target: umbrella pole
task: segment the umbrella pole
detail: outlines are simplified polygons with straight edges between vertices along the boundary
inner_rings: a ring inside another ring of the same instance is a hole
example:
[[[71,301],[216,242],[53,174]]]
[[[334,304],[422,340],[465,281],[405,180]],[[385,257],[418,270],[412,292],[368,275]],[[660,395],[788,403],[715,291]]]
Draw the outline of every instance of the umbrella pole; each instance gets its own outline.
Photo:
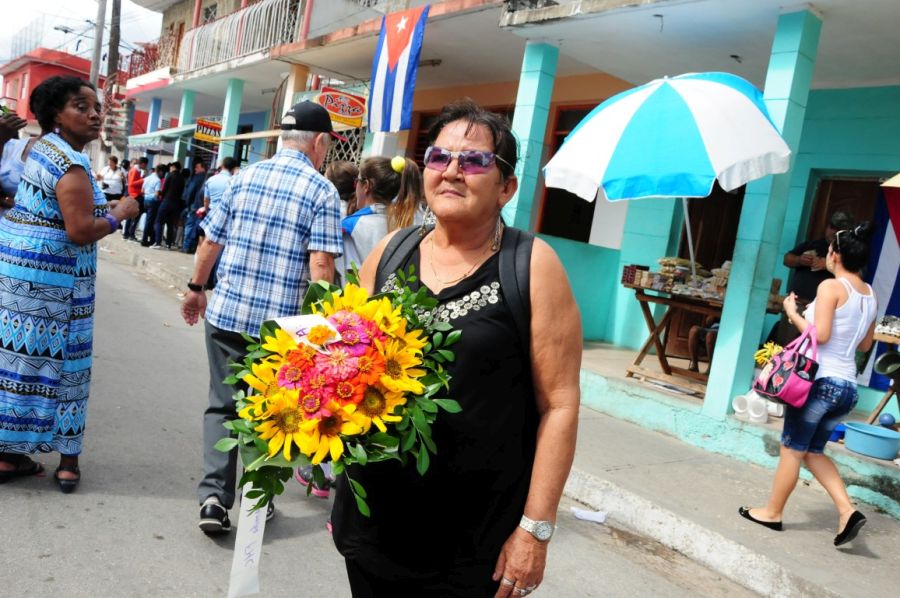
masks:
[[[692,235],[688,206],[687,198],[682,197],[684,216],[687,236],[689,256],[691,263],[692,275],[696,277],[696,267]]]

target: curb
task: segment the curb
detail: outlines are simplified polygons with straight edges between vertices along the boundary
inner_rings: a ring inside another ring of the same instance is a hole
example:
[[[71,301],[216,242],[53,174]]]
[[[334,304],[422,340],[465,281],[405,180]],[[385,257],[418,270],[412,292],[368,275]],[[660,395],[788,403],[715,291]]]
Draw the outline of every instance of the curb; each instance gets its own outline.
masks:
[[[127,264],[135,268],[146,275],[154,278],[163,284],[173,286],[181,291],[191,274],[189,268],[182,273],[163,263],[154,259],[152,253],[148,254],[118,243],[114,244],[100,240],[98,244],[99,258]]]
[[[739,584],[763,595],[788,598],[812,596],[835,598],[839,596],[829,590],[791,572],[771,559],[681,516],[662,508],[648,500],[607,481],[573,468],[564,488],[564,495],[597,510],[607,511],[610,518],[641,534],[651,538],[681,553]]]

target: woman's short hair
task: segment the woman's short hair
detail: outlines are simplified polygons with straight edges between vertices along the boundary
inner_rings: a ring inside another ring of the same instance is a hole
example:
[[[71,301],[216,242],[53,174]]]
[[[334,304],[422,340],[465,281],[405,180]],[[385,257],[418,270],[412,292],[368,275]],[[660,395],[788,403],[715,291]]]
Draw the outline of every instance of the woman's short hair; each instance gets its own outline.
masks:
[[[55,116],[62,111],[69,99],[80,91],[82,87],[87,87],[96,92],[96,87],[89,82],[74,76],[54,76],[45,80],[31,91],[29,103],[29,108],[35,115],[43,131],[48,132],[53,130],[55,126]]]
[[[868,263],[869,255],[869,241],[873,231],[871,224],[867,222],[863,222],[851,229],[838,230],[831,244],[832,250],[840,256],[843,267],[852,272],[857,273],[862,271]]]
[[[430,127],[428,133],[429,145],[433,143],[444,127],[453,122],[464,121],[468,123],[467,132],[474,126],[479,125],[484,126],[490,133],[494,147],[493,152],[505,161],[497,160],[496,164],[505,178],[513,176],[518,154],[518,145],[508,120],[505,116],[486,110],[469,98],[464,98],[446,105]]]

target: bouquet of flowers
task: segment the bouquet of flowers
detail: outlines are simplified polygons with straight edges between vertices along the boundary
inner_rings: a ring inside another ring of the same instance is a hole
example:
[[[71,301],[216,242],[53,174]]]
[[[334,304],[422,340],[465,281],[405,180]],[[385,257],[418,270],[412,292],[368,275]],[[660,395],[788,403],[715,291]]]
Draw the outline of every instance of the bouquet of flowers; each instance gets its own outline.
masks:
[[[239,418],[224,425],[237,436],[221,439],[215,447],[225,452],[237,447],[245,470],[240,483],[253,485],[248,498],[258,498],[255,509],[265,506],[273,496],[281,493],[294,468],[312,464],[314,481],[325,483],[321,463],[331,461],[333,476],[346,475],[361,514],[369,515],[365,489],[348,475],[348,466],[394,459],[404,463],[414,458],[418,472],[424,475],[437,448],[431,439],[431,427],[441,410],[452,413],[461,411],[457,402],[438,396],[449,389],[450,377],[442,364],[455,359],[450,348],[462,334],[432,316],[437,303],[422,287],[415,293],[406,285],[416,280],[412,267],[408,274],[398,272],[399,290],[372,296],[357,284],[355,275],[343,289],[324,283],[312,283],[298,316],[268,321],[262,325],[259,342],[248,336],[248,354],[225,382],[239,386],[242,381],[250,390],[239,389],[235,395]]]

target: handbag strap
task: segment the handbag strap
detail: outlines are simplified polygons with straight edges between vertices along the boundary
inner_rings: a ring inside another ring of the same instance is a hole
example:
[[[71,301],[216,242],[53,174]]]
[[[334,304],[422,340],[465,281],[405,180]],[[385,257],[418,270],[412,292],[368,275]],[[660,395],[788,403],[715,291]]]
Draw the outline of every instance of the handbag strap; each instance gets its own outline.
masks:
[[[811,359],[816,360],[817,358],[817,338],[815,325],[810,323],[801,335],[787,345],[784,349],[785,352],[790,351],[802,352],[805,344],[809,341],[812,351]]]

